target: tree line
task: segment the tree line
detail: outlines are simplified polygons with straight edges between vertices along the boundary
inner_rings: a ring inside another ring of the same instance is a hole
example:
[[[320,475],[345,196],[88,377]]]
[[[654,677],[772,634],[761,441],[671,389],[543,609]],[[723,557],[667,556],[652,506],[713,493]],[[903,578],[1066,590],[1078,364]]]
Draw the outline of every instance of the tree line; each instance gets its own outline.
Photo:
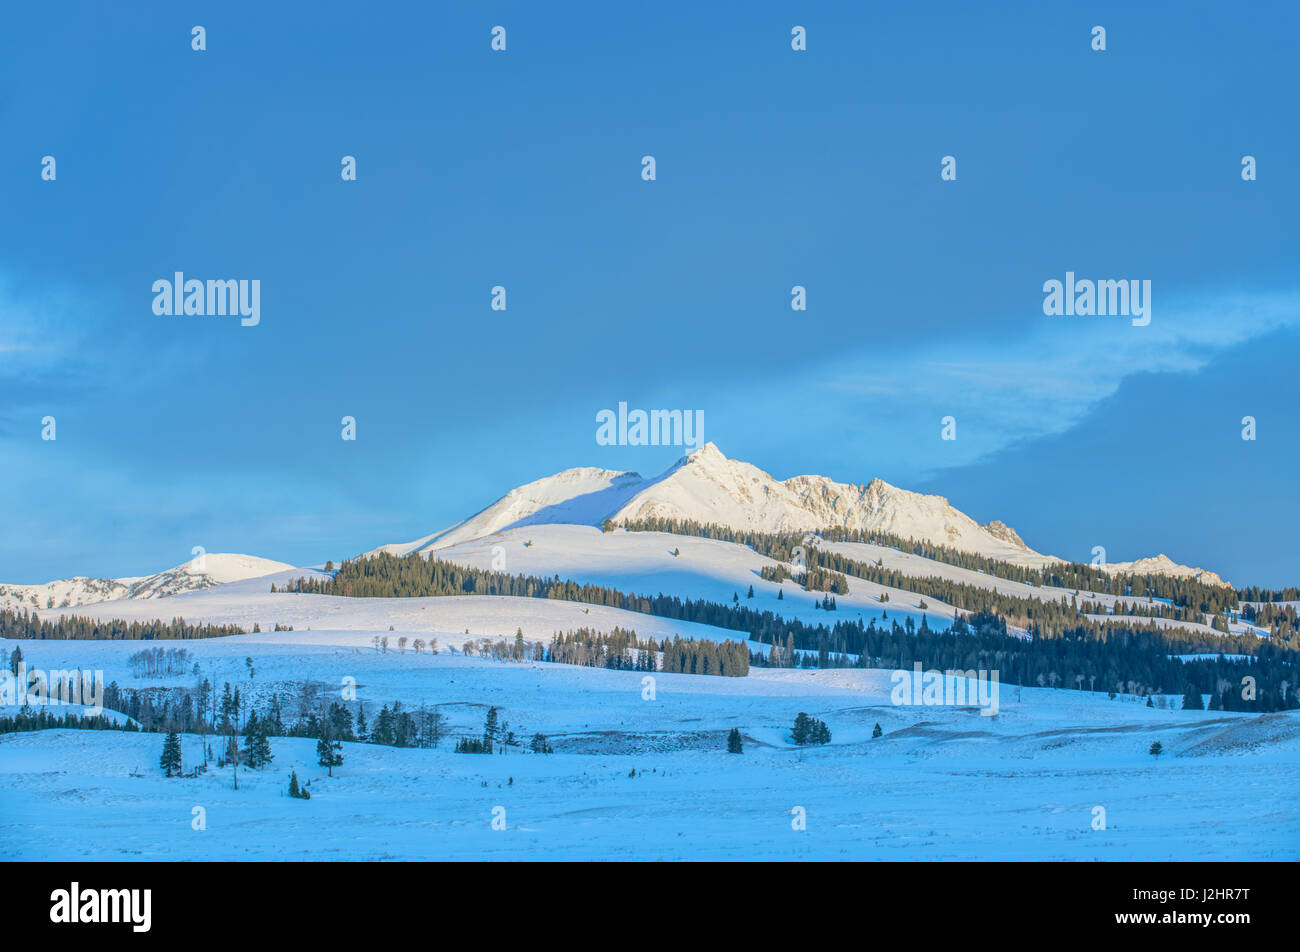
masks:
[[[191,624],[178,617],[167,623],[159,619],[144,622],[115,619],[106,620],[76,616],[64,616],[52,621],[42,620],[35,614],[0,609],[0,637],[15,639],[94,640],[173,640],[221,637],[246,633],[243,628],[233,625]]]

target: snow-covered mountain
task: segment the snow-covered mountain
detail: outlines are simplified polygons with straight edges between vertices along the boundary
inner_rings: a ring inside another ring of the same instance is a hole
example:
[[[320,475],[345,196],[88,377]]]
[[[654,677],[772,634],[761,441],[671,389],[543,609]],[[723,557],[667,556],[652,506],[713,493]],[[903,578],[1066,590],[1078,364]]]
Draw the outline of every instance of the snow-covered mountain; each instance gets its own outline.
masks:
[[[714,443],[708,443],[657,476],[645,479],[636,473],[587,468],[572,469],[521,486],[471,518],[448,529],[405,544],[387,545],[371,551],[399,554],[440,549],[520,526],[554,523],[600,525],[607,520],[620,524],[653,518],[689,520],[763,532],[808,531],[834,526],[879,531],[925,540],[1026,565],[1040,565],[1053,560],[1030,549],[1014,530],[997,521],[983,526],[950,505],[944,497],[908,492],[876,479],[864,485],[840,483],[825,477],[806,475],[780,481],[749,463],[727,458]]]
[[[366,552],[399,555],[448,549],[508,530],[537,525],[601,526],[607,521],[623,524],[656,518],[719,524],[735,529],[763,532],[815,531],[835,526],[926,541],[1020,565],[1039,568],[1058,559],[1031,549],[1015,530],[998,520],[982,525],[950,504],[945,497],[905,491],[876,478],[865,484],[841,483],[823,476],[799,475],[781,481],[749,463],[727,458],[714,443],[707,443],[655,477],[590,467],[570,469],[520,486],[473,516],[453,526],[406,543],[384,545]],[[288,564],[245,555],[207,554],[201,565],[195,561],[143,578],[74,578],[37,585],[0,585],[0,608],[40,611],[128,599],[154,599],[292,570]],[[1178,564],[1164,555],[1104,566],[1110,572],[1126,571],[1196,577],[1209,584],[1226,584],[1214,573]]]
[[[601,525],[607,520],[620,524],[655,518],[696,521],[761,532],[811,531],[837,526],[853,530],[876,531],[929,542],[1025,566],[1038,567],[1060,559],[1032,550],[1014,529],[997,520],[982,525],[950,504],[946,497],[910,492],[876,478],[865,484],[841,483],[823,476],[803,475],[781,480],[748,463],[727,458],[714,443],[707,443],[657,476],[646,478],[636,473],[590,468],[570,469],[514,489],[492,505],[463,522],[408,543],[380,546],[365,555],[386,552],[397,555],[438,550],[514,528],[543,524]],[[1211,583],[1224,584],[1219,576],[1160,557],[1107,566],[1112,570],[1195,576]]]
[[[269,575],[294,567],[283,563],[247,555],[219,553],[210,554],[157,574],[134,578],[106,578],[78,577],[33,585],[0,585],[0,609],[39,611],[127,599],[155,599],[182,592],[200,590],[227,583]]]
[[[1130,562],[1108,563],[1099,567],[1113,576],[1120,573],[1162,575],[1177,577],[1192,577],[1205,584],[1212,585],[1229,585],[1221,577],[1214,572],[1177,563],[1163,553],[1154,557],[1142,558]]]

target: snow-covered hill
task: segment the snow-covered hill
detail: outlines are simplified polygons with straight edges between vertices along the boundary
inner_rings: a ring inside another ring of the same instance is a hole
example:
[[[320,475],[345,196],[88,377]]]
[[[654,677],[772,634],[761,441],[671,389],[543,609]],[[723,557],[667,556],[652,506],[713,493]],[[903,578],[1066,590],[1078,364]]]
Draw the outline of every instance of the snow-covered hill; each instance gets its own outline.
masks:
[[[261,577],[293,568],[287,564],[247,555],[219,553],[206,555],[154,575],[132,578],[107,578],[77,577],[34,585],[0,585],[0,609],[40,611],[128,599],[155,599],[184,592],[204,589],[233,582]]]

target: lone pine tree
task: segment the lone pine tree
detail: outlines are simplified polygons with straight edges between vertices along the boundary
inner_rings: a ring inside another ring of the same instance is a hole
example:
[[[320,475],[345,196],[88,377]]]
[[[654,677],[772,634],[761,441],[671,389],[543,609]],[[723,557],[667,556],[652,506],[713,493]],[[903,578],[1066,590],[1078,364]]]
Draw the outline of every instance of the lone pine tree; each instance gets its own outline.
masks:
[[[265,718],[258,718],[255,713],[250,714],[245,732],[246,744],[243,753],[244,759],[249,768],[259,769],[270,763],[274,758],[271,750],[267,733],[267,724]]]
[[[341,742],[332,738],[327,722],[323,722],[321,733],[317,746],[318,764],[327,767],[328,775],[332,777],[332,767],[343,764],[343,757],[341,753]]]
[[[168,778],[181,774],[182,767],[180,741],[178,734],[170,731],[166,736],[160,761],[160,765]]]
[[[742,739],[740,733],[737,728],[732,728],[728,736],[727,747],[728,752],[734,754],[739,754],[743,752]]]

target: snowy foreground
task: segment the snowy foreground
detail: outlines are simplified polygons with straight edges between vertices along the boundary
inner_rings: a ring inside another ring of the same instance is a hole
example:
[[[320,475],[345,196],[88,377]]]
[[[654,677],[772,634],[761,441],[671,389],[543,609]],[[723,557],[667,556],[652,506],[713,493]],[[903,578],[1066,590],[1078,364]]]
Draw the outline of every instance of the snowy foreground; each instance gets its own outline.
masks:
[[[1293,788],[1300,764],[1300,716],[1258,716],[1150,708],[1123,696],[1002,686],[998,716],[982,717],[977,708],[893,706],[889,671],[755,670],[744,679],[657,674],[654,700],[645,700],[641,673],[373,649],[370,640],[388,630],[275,632],[183,643],[206,676],[262,699],[307,678],[333,690],[352,677],[370,715],[399,697],[408,706],[437,703],[450,722],[449,738],[435,751],[348,743],[332,779],[316,762],[314,740],[274,738],[272,766],[242,773],[235,792],[228,767],[189,779],[164,779],[158,765],[162,735],[105,731],[50,731],[0,736],[0,855],[7,859],[341,859],[843,859],[1294,860],[1300,857],[1300,819]],[[97,668],[124,686],[141,687],[125,661],[141,643],[23,641],[28,666]],[[556,754],[455,755],[454,737],[479,733],[489,704],[522,736],[547,733]],[[787,733],[799,710],[827,721],[834,741],[822,748],[794,748]],[[289,770],[311,782],[309,802],[286,796]],[[742,755],[725,753],[725,735],[734,726],[745,736]],[[182,737],[187,771],[201,754],[197,736]],[[1166,748],[1159,761],[1146,753],[1154,739]],[[192,685],[189,675],[147,684]],[[1105,829],[1094,829],[1097,806],[1105,809]],[[806,830],[794,829],[798,807],[806,813]],[[196,811],[207,829],[193,829]]]

